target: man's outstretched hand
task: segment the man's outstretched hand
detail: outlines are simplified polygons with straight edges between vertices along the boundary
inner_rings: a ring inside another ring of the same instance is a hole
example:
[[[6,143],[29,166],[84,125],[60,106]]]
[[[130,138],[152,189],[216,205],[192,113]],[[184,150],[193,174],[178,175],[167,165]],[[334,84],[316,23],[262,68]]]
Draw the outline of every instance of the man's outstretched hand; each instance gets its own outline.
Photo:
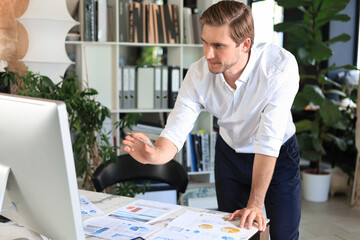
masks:
[[[142,133],[133,133],[131,134],[126,136],[122,143],[126,145],[122,148],[127,152],[135,159],[140,162],[144,164],[149,163],[153,163],[156,153],[156,149],[152,144],[150,140],[147,136]]]

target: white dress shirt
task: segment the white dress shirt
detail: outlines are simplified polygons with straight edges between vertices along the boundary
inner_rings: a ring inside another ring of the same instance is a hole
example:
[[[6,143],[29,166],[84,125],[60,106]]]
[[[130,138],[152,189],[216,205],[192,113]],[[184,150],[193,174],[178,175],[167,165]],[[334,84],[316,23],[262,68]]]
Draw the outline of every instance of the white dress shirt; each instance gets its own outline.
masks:
[[[230,87],[226,82],[222,73],[214,74],[209,71],[207,62],[204,57],[191,65],[180,88],[174,108],[169,115],[166,125],[161,135],[174,143],[180,151],[202,108],[206,109],[209,113],[218,118],[219,133],[226,143],[238,153],[258,153],[277,157],[282,144],[288,140],[295,132],[295,128],[290,110],[299,86],[299,76],[297,63],[293,55],[284,49],[275,45],[267,43],[253,44],[250,54],[250,58],[242,74],[236,82],[236,90]]]

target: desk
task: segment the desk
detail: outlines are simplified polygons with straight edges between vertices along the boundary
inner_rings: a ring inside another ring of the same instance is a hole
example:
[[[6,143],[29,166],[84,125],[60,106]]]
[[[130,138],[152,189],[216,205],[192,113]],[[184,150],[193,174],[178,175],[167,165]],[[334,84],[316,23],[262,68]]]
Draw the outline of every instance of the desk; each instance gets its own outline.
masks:
[[[134,198],[123,197],[101,193],[93,192],[89,191],[79,190],[79,195],[83,195],[98,207],[106,214],[134,201]],[[12,222],[0,224],[0,239],[9,240],[32,240],[34,239],[30,233],[24,228],[18,226]],[[188,209],[196,211],[205,211],[209,213],[216,213],[216,211],[188,207],[184,207],[169,215],[157,221],[152,223],[152,224],[163,228],[172,220],[183,213]],[[251,240],[269,240],[269,226],[265,232],[259,232],[252,237]],[[103,240],[103,239],[91,236],[87,236],[86,239],[93,240]],[[83,220],[85,220],[90,217],[83,217]]]

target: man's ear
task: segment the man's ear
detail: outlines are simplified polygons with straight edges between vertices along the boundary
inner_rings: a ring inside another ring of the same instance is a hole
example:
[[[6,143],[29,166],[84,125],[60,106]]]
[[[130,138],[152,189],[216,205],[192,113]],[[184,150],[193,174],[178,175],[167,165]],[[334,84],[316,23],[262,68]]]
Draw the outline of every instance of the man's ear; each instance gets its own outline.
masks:
[[[246,52],[248,52],[250,48],[251,44],[251,40],[250,38],[246,38],[240,46],[241,47],[241,51]]]

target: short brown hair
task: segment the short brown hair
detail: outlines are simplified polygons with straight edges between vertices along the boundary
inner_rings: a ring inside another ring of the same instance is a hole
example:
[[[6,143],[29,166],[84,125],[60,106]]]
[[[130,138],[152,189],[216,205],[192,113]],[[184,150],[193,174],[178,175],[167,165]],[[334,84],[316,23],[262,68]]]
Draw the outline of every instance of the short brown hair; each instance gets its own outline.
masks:
[[[241,44],[246,38],[250,38],[251,42],[250,49],[253,44],[254,40],[254,24],[251,10],[248,6],[243,3],[235,1],[221,1],[209,7],[202,15],[200,19],[200,23],[215,26],[220,26],[225,24],[229,24],[231,31],[231,37],[237,45]]]

